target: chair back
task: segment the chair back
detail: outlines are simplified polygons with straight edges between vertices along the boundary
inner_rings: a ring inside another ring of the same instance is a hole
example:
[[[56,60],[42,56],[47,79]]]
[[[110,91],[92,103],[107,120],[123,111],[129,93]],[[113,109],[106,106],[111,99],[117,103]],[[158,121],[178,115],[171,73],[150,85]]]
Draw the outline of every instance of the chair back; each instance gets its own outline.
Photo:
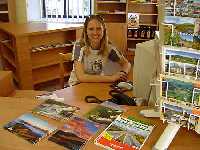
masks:
[[[60,87],[63,88],[64,88],[65,78],[65,77],[70,76],[70,75],[72,68],[72,53],[59,53],[59,62],[60,66],[59,66],[60,68],[59,69],[60,73],[59,71],[60,77],[60,82],[59,80],[60,84]]]

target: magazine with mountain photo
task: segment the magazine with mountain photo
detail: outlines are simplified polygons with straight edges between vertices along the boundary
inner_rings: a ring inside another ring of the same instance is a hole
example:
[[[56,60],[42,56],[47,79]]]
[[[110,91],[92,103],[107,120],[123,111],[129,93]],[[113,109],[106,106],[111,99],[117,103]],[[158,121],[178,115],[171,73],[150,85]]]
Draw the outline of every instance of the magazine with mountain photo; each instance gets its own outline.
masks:
[[[69,105],[64,103],[49,99],[49,100],[44,101],[44,102],[32,110],[33,113],[40,114],[54,119],[61,120],[65,120],[70,118],[74,113],[80,109],[79,107]]]
[[[4,129],[8,130],[10,132],[19,136],[23,138],[29,142],[33,144],[37,143],[39,140],[47,136],[57,129],[55,126],[51,125],[47,122],[40,119],[36,117],[31,114],[25,114],[21,116],[10,122],[4,126]]]
[[[83,118],[77,116],[73,116],[64,124],[60,130],[59,130],[49,138],[49,140],[58,144],[62,146],[71,150],[79,150],[102,126],[102,125],[99,124]]]
[[[105,148],[106,149],[111,149],[115,150],[118,149],[122,149],[133,150],[140,149],[143,145],[152,131],[154,127],[155,126],[151,124],[135,118],[131,116],[127,117],[123,117],[119,116],[95,139],[95,144]]]
[[[109,125],[114,120],[121,114],[124,112],[124,109],[114,106],[115,104],[111,106],[111,104],[105,103],[101,103],[103,104],[99,105],[92,109],[83,116],[85,117],[92,121],[105,125]]]

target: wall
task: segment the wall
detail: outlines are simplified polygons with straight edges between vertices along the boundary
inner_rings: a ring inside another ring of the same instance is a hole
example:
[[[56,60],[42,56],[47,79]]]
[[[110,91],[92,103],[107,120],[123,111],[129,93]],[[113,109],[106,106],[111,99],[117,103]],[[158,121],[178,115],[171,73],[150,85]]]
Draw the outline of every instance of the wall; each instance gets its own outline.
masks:
[[[19,23],[26,23],[27,21],[27,9],[26,0],[15,0],[16,2],[16,22]]]

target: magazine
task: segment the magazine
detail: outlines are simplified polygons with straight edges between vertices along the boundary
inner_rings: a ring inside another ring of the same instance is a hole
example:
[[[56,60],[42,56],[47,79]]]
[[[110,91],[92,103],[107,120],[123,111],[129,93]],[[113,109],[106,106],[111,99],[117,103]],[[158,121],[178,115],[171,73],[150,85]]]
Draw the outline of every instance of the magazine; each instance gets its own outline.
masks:
[[[72,116],[74,117],[70,118],[64,126],[49,138],[49,140],[54,142],[67,148],[73,150],[77,150],[81,148],[98,130],[98,129],[102,127],[103,126],[99,124],[77,116]]]
[[[101,124],[108,125],[114,120],[121,114],[125,111],[122,109],[112,107],[114,106],[110,107],[106,106],[103,104],[101,105],[99,105],[92,109],[83,116],[87,118],[88,118],[88,119]]]
[[[67,119],[73,115],[73,113],[74,113],[80,109],[79,107],[73,106],[66,104],[64,104],[64,103],[49,99],[50,100],[47,100],[38,106],[34,109],[33,110],[32,112],[35,113],[39,114],[55,119],[59,120],[63,120]]]
[[[13,133],[23,138],[29,142],[33,144],[37,143],[39,140],[50,134],[57,129],[56,127],[51,125],[47,122],[35,117],[31,114],[25,114],[21,116],[5,125],[4,128],[5,129],[12,133]]]
[[[131,116],[127,117],[123,117],[119,116],[95,139],[95,144],[103,147],[107,149],[122,150],[120,149],[133,150],[140,149],[145,142],[148,137],[152,131],[154,127],[154,125],[138,120]]]

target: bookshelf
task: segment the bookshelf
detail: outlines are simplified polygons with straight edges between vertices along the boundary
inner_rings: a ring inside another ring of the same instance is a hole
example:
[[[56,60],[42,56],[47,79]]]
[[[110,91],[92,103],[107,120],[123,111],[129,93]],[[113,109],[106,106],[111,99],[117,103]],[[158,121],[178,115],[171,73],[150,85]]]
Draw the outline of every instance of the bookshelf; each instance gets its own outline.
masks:
[[[0,22],[14,22],[15,20],[15,12],[16,14],[15,9],[15,1],[11,0],[1,0],[0,3]]]
[[[4,23],[0,25],[0,31],[1,45],[0,43],[1,57],[4,70],[10,70],[13,72],[14,78],[20,89],[34,89],[38,84],[54,80],[59,78],[59,59],[58,52],[67,53],[72,51],[73,42],[81,36],[82,25],[78,24],[72,24],[38,23],[20,24]],[[68,76],[72,68],[72,64],[69,64],[68,68],[69,73],[65,75]]]

